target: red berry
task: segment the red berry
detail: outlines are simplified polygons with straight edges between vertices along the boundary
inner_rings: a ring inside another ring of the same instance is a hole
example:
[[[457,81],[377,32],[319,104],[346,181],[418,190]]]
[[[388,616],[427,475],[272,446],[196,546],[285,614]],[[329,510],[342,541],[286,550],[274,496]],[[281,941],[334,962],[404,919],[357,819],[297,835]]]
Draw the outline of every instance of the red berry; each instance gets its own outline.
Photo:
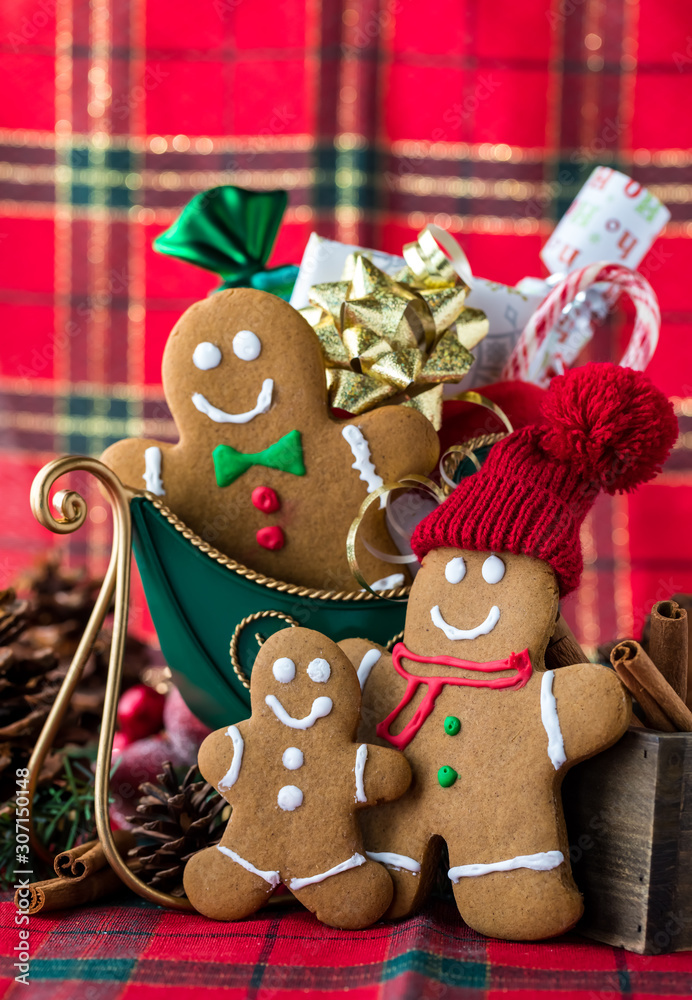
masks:
[[[130,745],[132,741],[126,734],[120,731],[116,731],[114,735],[112,754],[114,758],[120,755],[126,747]]]
[[[121,731],[132,742],[154,734],[161,730],[163,722],[163,712],[165,697],[147,685],[137,684],[125,691],[119,699],[117,714],[118,724]]]
[[[259,545],[264,548],[270,550],[278,550],[284,547],[285,541],[284,534],[281,528],[277,526],[263,527],[257,531],[256,538]]]
[[[266,514],[270,514],[280,509],[280,502],[276,493],[272,488],[265,486],[259,486],[254,489],[251,495],[251,499],[254,507]]]
[[[176,687],[172,687],[167,697],[164,712],[164,722],[166,737],[175,748],[177,754],[187,763],[191,764],[195,762],[199,748],[204,739],[210,734],[211,730],[194,715],[185,702],[180,692]]]

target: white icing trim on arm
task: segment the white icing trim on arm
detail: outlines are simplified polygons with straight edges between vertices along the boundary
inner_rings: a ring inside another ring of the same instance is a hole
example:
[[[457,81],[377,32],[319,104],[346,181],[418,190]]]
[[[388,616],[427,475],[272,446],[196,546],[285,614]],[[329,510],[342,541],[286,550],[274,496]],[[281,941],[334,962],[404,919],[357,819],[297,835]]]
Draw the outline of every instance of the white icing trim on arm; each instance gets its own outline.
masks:
[[[368,754],[368,749],[366,744],[362,744],[358,748],[356,755],[355,772],[356,789],[355,802],[367,803],[367,797],[364,788],[364,770]]]
[[[463,877],[477,877],[488,873],[510,871],[522,868],[527,868],[539,871],[549,871],[564,862],[564,855],[559,851],[555,850],[528,855],[519,856],[495,863],[485,864],[473,864],[454,867],[449,869],[448,876],[455,885]]]
[[[431,618],[436,627],[443,631],[446,636],[449,640],[454,640],[473,639],[491,632],[497,624],[500,618],[500,610],[498,606],[493,606],[490,611],[484,622],[474,628],[467,630],[459,629],[445,621],[441,613],[438,604],[431,609]]]
[[[314,700],[309,714],[301,719],[294,718],[288,714],[276,696],[269,694],[264,698],[266,703],[281,723],[291,728],[304,730],[312,727],[318,719],[325,717],[330,714],[333,706],[332,700],[325,695]]]
[[[382,477],[377,474],[376,469],[371,459],[371,454],[368,442],[359,427],[352,425],[346,425],[342,431],[342,435],[349,445],[355,461],[351,467],[360,472],[359,479],[366,483],[368,494],[384,484]],[[380,496],[380,509],[386,504],[386,496]]]
[[[325,872],[314,876],[303,878],[294,878],[289,881],[288,886],[291,891],[296,891],[301,889],[308,885],[321,882],[332,876],[361,865],[366,862],[366,857],[356,852],[350,859],[331,868]]]
[[[557,702],[552,690],[554,671],[546,670],[542,676],[540,701],[541,711],[541,719],[548,738],[548,745],[547,749],[548,755],[555,769],[558,770],[566,760],[563,736],[561,732],[557,710]]]
[[[278,871],[263,871],[258,869],[249,862],[242,858],[235,852],[228,848],[219,844],[217,847],[220,852],[248,871],[258,876],[268,883],[272,888],[276,888],[280,881],[280,875]]]
[[[393,589],[404,585],[404,577],[403,573],[395,573],[388,576],[381,578],[370,585],[372,590],[384,590]]]
[[[363,656],[357,671],[358,679],[362,691],[373,667],[379,660],[382,654],[380,650],[373,648],[367,651]]]
[[[366,851],[367,857],[374,861],[383,864],[396,870],[405,870],[410,872],[415,875],[420,873],[421,867],[420,863],[409,857],[391,852],[374,852]]]
[[[244,748],[244,742],[239,730],[234,724],[228,727],[226,735],[231,738],[233,745],[233,759],[231,765],[226,774],[219,782],[218,789],[229,789],[234,785],[238,778],[243,756]]]
[[[165,496],[165,491],[161,477],[162,457],[161,449],[157,446],[152,446],[145,449],[144,455],[145,461],[145,472],[143,477],[147,491],[158,496]]]
[[[207,416],[216,423],[244,424],[250,422],[256,416],[267,412],[271,406],[274,382],[272,378],[266,378],[263,383],[254,408],[243,413],[231,414],[216,407],[208,401],[202,393],[194,393],[191,398],[193,404],[197,410]]]

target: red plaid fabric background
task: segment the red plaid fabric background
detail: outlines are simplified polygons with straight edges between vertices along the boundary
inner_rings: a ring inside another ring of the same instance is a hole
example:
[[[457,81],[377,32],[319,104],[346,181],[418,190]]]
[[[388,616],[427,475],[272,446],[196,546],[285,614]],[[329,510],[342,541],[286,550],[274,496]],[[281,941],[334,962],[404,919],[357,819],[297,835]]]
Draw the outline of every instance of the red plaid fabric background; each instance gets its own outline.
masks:
[[[44,462],[58,453],[98,453],[113,440],[132,435],[171,437],[174,433],[160,387],[160,360],[166,336],[181,311],[215,285],[207,273],[152,252],[151,242],[195,192],[220,183],[289,190],[290,205],[272,263],[297,262],[310,232],[397,252],[429,220],[457,234],[478,275],[509,282],[544,272],[537,253],[595,162],[620,168],[651,188],[672,210],[672,219],[642,267],[660,296],[664,329],[649,374],[675,400],[682,436],[663,476],[634,497],[602,500],[585,526],[586,574],[567,612],[587,649],[604,639],[638,632],[651,602],[692,587],[692,535],[686,525],[692,503],[692,338],[688,271],[692,262],[692,190],[689,107],[692,96],[692,16],[686,0],[438,0],[433,9],[409,0],[166,0],[1,0],[0,5],[0,469],[4,515],[0,529],[0,585],[8,581],[37,554],[55,544],[102,570],[110,542],[109,516],[97,491],[81,482],[92,505],[86,526],[69,540],[52,538],[33,521],[27,502],[31,479]],[[623,334],[617,322],[593,349],[597,357],[619,359]],[[135,628],[150,628],[138,591],[131,611]]]
[[[0,995],[6,1000],[28,996],[32,1000],[184,1000],[201,997],[207,1000],[286,1000],[290,998],[347,996],[352,1000],[531,1000],[535,997],[568,1000],[656,1000],[688,997],[692,991],[692,953],[664,956],[640,956],[590,942],[574,934],[543,944],[522,944],[485,939],[465,926],[452,906],[437,901],[417,917],[394,924],[378,924],[366,931],[348,932],[319,927],[310,914],[299,908],[260,913],[253,919],[230,925],[209,922],[204,917],[169,913],[142,903],[101,904],[82,910],[32,917],[31,931],[32,954],[29,990],[14,981],[12,948],[18,937],[12,926],[14,908],[10,903],[0,904]]]

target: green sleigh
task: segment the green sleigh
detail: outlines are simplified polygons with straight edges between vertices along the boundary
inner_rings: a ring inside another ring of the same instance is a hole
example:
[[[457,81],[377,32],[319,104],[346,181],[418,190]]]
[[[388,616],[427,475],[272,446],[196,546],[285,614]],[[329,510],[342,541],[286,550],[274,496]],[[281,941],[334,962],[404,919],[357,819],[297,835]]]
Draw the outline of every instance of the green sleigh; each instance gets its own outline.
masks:
[[[175,681],[191,710],[212,729],[246,718],[250,713],[249,675],[261,641],[278,628],[298,624],[322,632],[335,641],[354,636],[364,636],[382,645],[392,644],[404,626],[406,601],[388,601],[361,590],[349,593],[320,591],[267,578],[234,561],[199,538],[153,495],[134,495],[130,502],[134,550],[149,607],[163,653]],[[408,592],[403,587],[395,592],[402,597]]]

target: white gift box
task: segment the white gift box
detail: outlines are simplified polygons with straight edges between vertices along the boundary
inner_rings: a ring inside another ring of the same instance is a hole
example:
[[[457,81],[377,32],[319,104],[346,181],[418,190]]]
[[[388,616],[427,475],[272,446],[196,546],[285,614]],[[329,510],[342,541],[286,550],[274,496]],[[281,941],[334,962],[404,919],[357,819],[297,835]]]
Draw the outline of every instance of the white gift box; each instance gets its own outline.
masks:
[[[498,381],[527,322],[561,276],[599,261],[611,261],[636,269],[670,217],[670,212],[656,197],[627,175],[607,167],[596,167],[541,251],[541,257],[551,273],[551,279],[525,278],[515,287],[467,274],[462,275],[471,287],[465,304],[485,311],[489,322],[489,333],[473,350],[475,362],[463,380],[455,385],[445,385],[445,396]],[[593,317],[602,318],[617,297],[607,285],[595,285],[565,307],[559,321],[546,340],[540,357],[535,358],[529,379],[542,385],[548,371],[570,366],[593,334]],[[354,252],[365,252],[381,270],[393,276],[405,265],[403,257],[328,240],[312,233],[306,246],[291,300],[292,305],[299,309],[309,305],[309,290],[312,285],[340,280],[347,257]],[[437,232],[436,239],[445,239],[445,233]]]
[[[474,277],[472,288],[465,302],[470,306],[484,310],[489,320],[489,333],[472,351],[476,359],[472,367],[461,383],[445,386],[445,395],[451,395],[497,381],[518,337],[529,318],[548,291],[527,292],[493,281]],[[336,242],[312,233],[306,247],[290,302],[297,310],[309,305],[309,291],[312,285],[340,280],[348,255],[354,252],[365,252],[380,269],[393,276],[406,264],[403,257]]]

